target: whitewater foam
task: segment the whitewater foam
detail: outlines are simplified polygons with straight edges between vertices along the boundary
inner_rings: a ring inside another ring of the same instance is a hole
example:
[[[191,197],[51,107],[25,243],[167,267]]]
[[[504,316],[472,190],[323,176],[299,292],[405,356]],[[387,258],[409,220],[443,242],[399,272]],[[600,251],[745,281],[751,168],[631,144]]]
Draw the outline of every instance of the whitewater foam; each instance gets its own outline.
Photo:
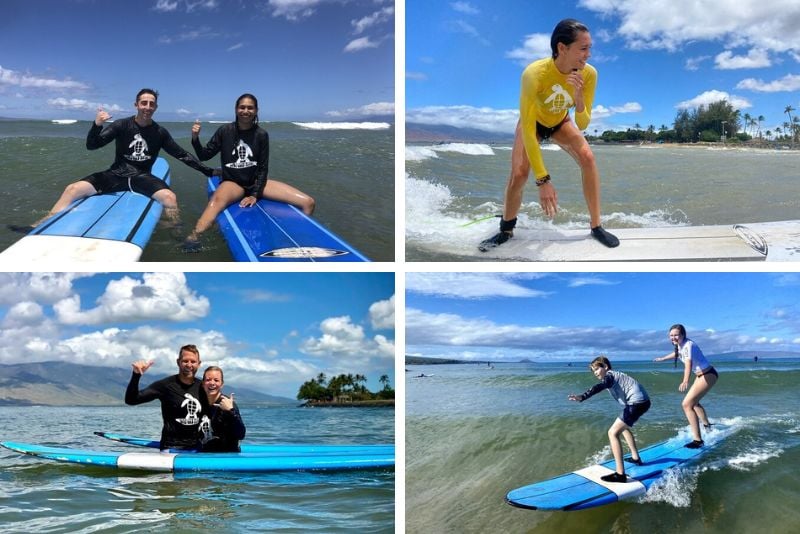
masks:
[[[386,122],[293,122],[295,125],[305,129],[320,130],[355,130],[359,129],[368,130],[375,130],[388,129],[391,125]]]
[[[486,144],[470,143],[442,143],[442,144],[422,146],[414,145],[406,145],[405,156],[406,161],[421,161],[427,159],[438,157],[438,152],[448,152],[479,156],[482,155],[495,155],[494,148]]]

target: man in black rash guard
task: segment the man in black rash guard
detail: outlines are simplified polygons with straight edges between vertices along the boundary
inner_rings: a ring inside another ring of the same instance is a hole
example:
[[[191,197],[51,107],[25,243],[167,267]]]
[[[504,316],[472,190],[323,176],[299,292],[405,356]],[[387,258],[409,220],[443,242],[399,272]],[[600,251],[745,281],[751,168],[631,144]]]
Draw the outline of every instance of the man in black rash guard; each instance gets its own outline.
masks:
[[[136,405],[158,399],[160,401],[163,423],[160,444],[160,449],[196,449],[201,412],[207,411],[207,404],[201,382],[195,376],[200,364],[199,350],[193,345],[185,345],[180,349],[177,361],[179,370],[178,374],[156,381],[140,391],[139,382],[143,374],[155,361],[137,361],[132,364],[133,372],[125,394],[125,404]]]
[[[61,211],[76,200],[96,194],[130,190],[152,198],[163,205],[166,218],[174,225],[179,224],[179,213],[176,196],[165,182],[151,174],[152,167],[161,149],[192,168],[208,176],[213,174],[213,169],[204,165],[175,142],[169,132],[151,119],[157,108],[157,91],[150,89],[141,89],[137,95],[135,105],[137,112],[135,116],[118,120],[103,129],[103,123],[112,117],[100,107],[87,137],[86,146],[88,150],[94,150],[116,141],[115,161],[108,170],[95,173],[67,186],[59,199],[47,215],[31,226],[11,227],[15,231],[26,233],[49,217]]]

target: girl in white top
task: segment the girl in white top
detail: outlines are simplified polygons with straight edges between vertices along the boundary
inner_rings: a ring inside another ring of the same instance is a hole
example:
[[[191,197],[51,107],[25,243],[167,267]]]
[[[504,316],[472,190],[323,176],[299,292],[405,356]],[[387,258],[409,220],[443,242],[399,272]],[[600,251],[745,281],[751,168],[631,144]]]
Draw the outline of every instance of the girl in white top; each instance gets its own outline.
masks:
[[[703,354],[699,347],[691,340],[686,338],[686,331],[684,325],[676,324],[669,329],[669,337],[674,347],[674,351],[662,357],[655,358],[654,361],[658,362],[672,360],[677,364],[679,358],[684,365],[683,380],[679,386],[679,391],[683,392],[688,391],[682,402],[682,407],[690,425],[693,436],[693,441],[687,444],[688,448],[700,448],[704,443],[701,437],[699,424],[701,420],[707,431],[711,426],[705,410],[700,401],[718,380],[719,375]],[[689,387],[689,379],[692,372],[697,376],[691,387]]]

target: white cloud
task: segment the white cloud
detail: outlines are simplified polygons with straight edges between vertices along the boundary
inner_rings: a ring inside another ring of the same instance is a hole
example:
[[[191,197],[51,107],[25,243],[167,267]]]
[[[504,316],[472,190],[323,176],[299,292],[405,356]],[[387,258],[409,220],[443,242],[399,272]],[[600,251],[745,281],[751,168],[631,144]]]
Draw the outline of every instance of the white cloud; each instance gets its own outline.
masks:
[[[395,297],[394,295],[389,299],[376,302],[371,305],[369,309],[369,315],[371,324],[373,329],[394,329],[395,325]]]
[[[174,35],[164,35],[158,38],[157,42],[161,44],[170,45],[170,44],[217,38],[222,35],[208,26],[204,26],[199,28],[187,30]]]
[[[611,106],[610,108],[611,112],[616,113],[636,113],[642,111],[642,107],[639,103],[635,102],[629,102],[619,106]]]
[[[45,319],[44,312],[42,306],[35,302],[29,301],[24,301],[13,305],[8,311],[2,323],[2,328],[18,328],[28,326],[35,326],[42,323]]]
[[[70,99],[59,97],[60,98],[48,99],[47,104],[56,109],[79,111],[95,112],[98,108],[102,108],[106,111],[113,113],[121,112],[125,109],[116,104],[111,104],[94,102],[83,99],[72,98]]]
[[[374,41],[369,38],[371,37],[363,37],[352,40],[344,47],[344,52],[356,52],[372,48],[376,48],[381,45],[381,41]]]
[[[445,28],[449,31],[455,33],[461,33],[473,38],[482,44],[487,46],[491,44],[473,25],[463,20],[450,20],[445,22]]]
[[[427,74],[420,72],[411,71],[407,71],[405,77],[410,80],[422,81],[426,81],[428,78]]]
[[[526,287],[519,282],[534,279],[544,276],[537,273],[462,273],[454,272],[432,273],[406,273],[406,290],[411,292],[448,298],[461,299],[478,299],[502,297],[521,298],[537,298],[547,296],[547,292]]]
[[[726,50],[715,57],[715,69],[728,70],[751,68],[758,68],[769,67],[771,64],[767,51],[762,49],[753,48],[749,52],[747,56],[734,56],[730,50]]]
[[[244,44],[240,42],[236,44],[231,46],[226,49],[227,52],[231,52],[242,48],[244,45]]]
[[[675,50],[692,41],[721,41],[733,46],[746,46],[779,52],[800,50],[800,4],[795,0],[713,0],[674,0],[670,2],[643,2],[639,0],[581,0],[581,6],[601,14],[607,19],[619,18],[619,24],[616,33],[625,39],[629,47],[636,49],[659,48]]]
[[[689,100],[679,102],[675,107],[679,109],[685,109],[696,108],[702,105],[706,106],[714,102],[722,100],[726,100],[736,109],[745,109],[753,106],[746,98],[731,95],[726,92],[717,90],[709,90]]]
[[[83,273],[0,273],[0,304],[12,304],[28,300],[43,303],[53,303],[72,295],[73,281],[82,278],[95,276],[93,274]]]
[[[517,109],[499,110],[486,107],[478,108],[471,106],[428,106],[420,108],[410,109],[406,111],[406,122],[413,123],[435,125],[446,125],[458,128],[472,128],[496,133],[513,134],[520,114]]]
[[[171,12],[176,11],[178,7],[178,1],[162,0],[158,0],[156,4],[152,9],[159,12]]]
[[[98,305],[94,308],[81,310],[80,296],[76,294],[57,302],[53,307],[59,321],[64,324],[100,324],[112,321],[129,321],[152,320],[185,321],[205,316],[208,312],[210,304],[206,297],[198,295],[186,285],[184,273],[145,273],[140,281],[128,276],[109,282],[104,293],[97,301]]]
[[[366,345],[363,327],[353,324],[349,315],[324,319],[320,326],[322,334],[319,338],[308,338],[302,345],[301,351],[318,356],[336,356],[360,354],[368,350]]]
[[[468,2],[460,1],[451,2],[452,9],[458,12],[471,15],[476,15],[480,13],[480,10]]]
[[[588,276],[580,276],[570,279],[568,286],[573,288],[577,287],[581,287],[591,285],[616,285],[620,282],[613,282],[598,276],[586,275]]]
[[[736,88],[760,92],[791,92],[800,90],[800,75],[788,74],[782,78],[768,83],[760,79],[748,78],[741,81],[737,84]]]
[[[80,82],[69,80],[60,80],[36,76],[20,73],[16,71],[4,68],[0,65],[0,87],[7,86],[53,90],[64,90],[68,89],[85,90],[90,87],[86,84]]]
[[[357,35],[372,27],[391,20],[394,14],[394,6],[386,6],[381,9],[369,15],[357,20],[352,20],[351,23],[354,28],[354,33]]]
[[[291,21],[295,21],[309,17],[314,14],[316,8],[323,0],[269,0],[268,4],[273,10],[272,17],[283,17]]]
[[[705,61],[712,57],[708,55],[705,55],[686,59],[685,68],[691,71],[695,71],[699,70],[700,64]]]
[[[326,112],[327,116],[339,118],[353,117],[376,116],[394,115],[394,102],[378,102],[364,105],[357,108],[351,108],[341,111],[332,111]]]
[[[526,36],[522,46],[513,50],[506,52],[505,57],[515,60],[520,66],[526,66],[533,61],[552,55],[550,44],[550,35],[538,33]]]

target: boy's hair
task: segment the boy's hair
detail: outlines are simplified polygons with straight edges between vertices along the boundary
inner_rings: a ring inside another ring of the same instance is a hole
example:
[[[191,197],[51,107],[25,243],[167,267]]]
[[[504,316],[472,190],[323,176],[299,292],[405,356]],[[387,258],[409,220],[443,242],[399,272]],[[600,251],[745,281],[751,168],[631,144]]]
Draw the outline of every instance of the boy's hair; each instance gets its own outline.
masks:
[[[152,94],[155,98],[156,103],[157,103],[159,94],[156,90],[148,88],[143,88],[137,93],[135,102],[139,103],[138,102],[140,98],[143,94]]]
[[[590,369],[593,369],[597,367],[604,367],[609,370],[613,369],[611,363],[607,357],[601,355],[595,358],[589,365]]]

